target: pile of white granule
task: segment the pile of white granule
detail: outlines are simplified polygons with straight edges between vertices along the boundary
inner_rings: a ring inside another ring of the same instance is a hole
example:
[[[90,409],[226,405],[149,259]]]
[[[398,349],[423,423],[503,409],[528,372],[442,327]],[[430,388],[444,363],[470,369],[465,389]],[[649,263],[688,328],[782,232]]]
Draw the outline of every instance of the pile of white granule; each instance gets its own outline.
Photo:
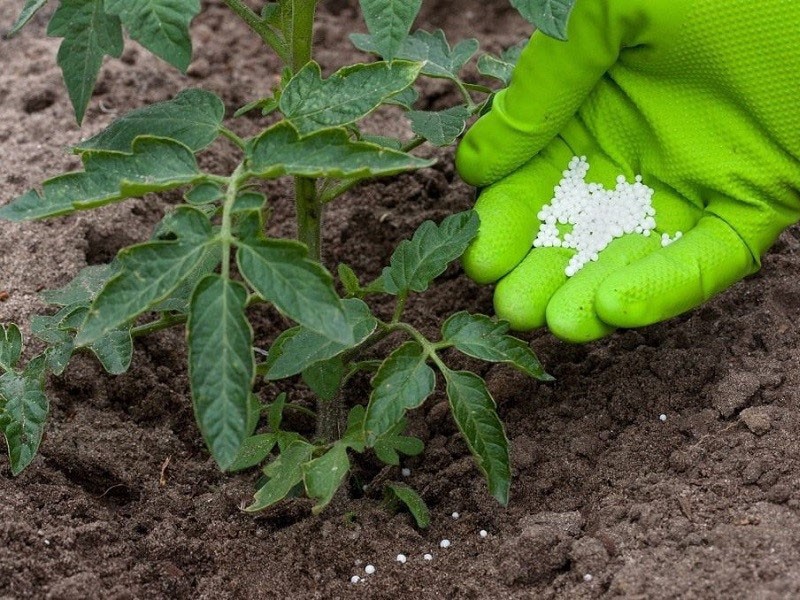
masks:
[[[617,177],[616,188],[609,190],[596,183],[587,183],[585,179],[589,169],[586,156],[572,158],[559,183],[554,189],[554,195],[549,204],[544,205],[537,216],[541,222],[533,247],[557,247],[570,248],[576,251],[564,271],[569,278],[579,271],[587,262],[598,260],[599,253],[614,239],[627,234],[638,234],[649,237],[656,226],[654,209],[652,205],[653,189],[642,183],[642,176],[636,176],[634,183],[628,183],[623,175]],[[664,232],[661,242],[664,247],[683,235],[677,231],[673,238]],[[559,230],[559,225],[568,230],[562,234]]]

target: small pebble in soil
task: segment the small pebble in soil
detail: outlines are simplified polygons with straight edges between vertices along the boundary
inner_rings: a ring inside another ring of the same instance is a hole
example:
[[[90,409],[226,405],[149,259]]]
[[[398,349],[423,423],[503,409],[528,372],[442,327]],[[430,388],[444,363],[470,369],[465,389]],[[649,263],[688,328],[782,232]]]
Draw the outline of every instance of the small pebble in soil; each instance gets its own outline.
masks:
[[[367,575],[371,575],[375,573],[376,569],[374,565],[370,564],[369,564],[364,568],[365,572]]]
[[[350,583],[352,584],[356,584],[360,582],[361,578],[357,575],[353,575],[350,579]]]
[[[480,530],[479,535],[481,538],[485,538],[488,536],[488,532],[485,530]]]
[[[442,548],[446,548],[450,547],[451,543],[450,540],[446,539],[444,539],[440,541],[439,546]]]
[[[402,564],[405,564],[407,560],[407,557],[403,554],[398,554],[396,558],[396,561]]]
[[[429,553],[425,553],[423,557],[425,561],[432,561],[433,559],[433,555]]]
[[[583,576],[583,580],[588,583],[589,581],[590,583],[593,579],[593,576],[590,574],[588,573]]]
[[[662,422],[666,422],[667,418],[667,416],[666,414],[662,414],[659,416],[659,420]]]
[[[453,512],[452,515],[451,515],[454,520],[459,519],[460,515],[458,512]]]
[[[401,475],[404,477],[409,477],[411,473],[411,470],[408,468],[402,468],[401,471]]]

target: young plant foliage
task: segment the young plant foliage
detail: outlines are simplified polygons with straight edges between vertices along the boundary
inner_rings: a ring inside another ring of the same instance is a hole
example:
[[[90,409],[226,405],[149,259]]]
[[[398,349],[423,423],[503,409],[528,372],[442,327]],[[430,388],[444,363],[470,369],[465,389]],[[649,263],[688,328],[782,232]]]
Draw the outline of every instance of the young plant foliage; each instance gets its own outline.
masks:
[[[428,357],[422,347],[416,342],[410,341],[397,348],[383,363],[372,381],[373,388],[366,414],[364,427],[368,445],[374,445],[376,439],[393,429],[405,416],[405,412],[419,407],[432,394],[436,382],[435,373],[426,363]]]
[[[473,38],[458,42],[455,47],[451,48],[442,30],[436,30],[433,34],[418,29],[413,35],[407,37],[402,45],[398,50],[395,58],[423,63],[421,72],[425,75],[436,78],[443,78],[460,81],[458,74],[465,65],[478,50],[479,42]],[[371,53],[380,54],[379,48],[374,37],[366,34],[351,34],[350,38],[353,44],[360,50]]]
[[[134,140],[141,136],[150,136],[170,139],[181,143],[195,153],[207,147],[218,137],[224,115],[225,108],[221,100],[214,94],[203,90],[190,88],[180,92],[175,98],[138,109],[116,119],[105,129],[96,135],[76,145],[73,150],[81,153],[90,150],[101,150],[128,153],[132,151]]]
[[[244,285],[213,273],[205,277],[197,286],[192,297],[188,325],[189,372],[195,413],[200,429],[212,455],[222,470],[227,470],[234,465],[245,439],[252,434],[249,424],[249,398],[255,375],[255,362],[253,352],[253,332],[245,314],[247,291]]]
[[[467,371],[452,371],[446,368],[443,372],[447,383],[447,394],[453,416],[459,429],[473,454],[480,469],[486,476],[491,494],[504,506],[508,503],[511,475],[508,443],[503,426],[496,412],[494,401],[481,378],[475,374]]]
[[[410,292],[424,292],[435,278],[442,274],[450,262],[461,256],[477,233],[479,221],[477,214],[473,210],[449,216],[438,226],[430,220],[422,224],[414,234],[411,240],[406,240],[400,243],[391,258],[389,267],[384,268],[381,278],[383,288],[387,293],[396,294]]]
[[[63,374],[74,352],[92,352],[110,374],[128,370],[136,338],[170,327],[185,326],[192,402],[199,430],[215,462],[225,471],[264,466],[250,512],[302,494],[313,501],[314,514],[335,502],[351,473],[360,483],[367,459],[350,460],[367,452],[394,471],[404,457],[423,453],[423,441],[407,433],[410,412],[424,403],[443,383],[455,421],[497,501],[508,502],[510,471],[508,443],[492,397],[479,375],[449,367],[450,348],[483,361],[504,363],[542,381],[550,379],[528,344],[508,334],[508,324],[461,311],[443,322],[440,340],[431,340],[402,318],[410,295],[425,291],[465,250],[478,233],[478,215],[473,210],[422,223],[410,239],[401,242],[378,278],[365,285],[349,266],[338,267],[343,299],[322,260],[322,226],[325,206],[365,180],[430,167],[435,161],[411,154],[419,145],[451,146],[473,118],[490,105],[491,88],[461,80],[460,73],[479,49],[474,38],[450,44],[441,30],[410,32],[422,0],[360,0],[369,33],[351,36],[357,48],[383,56],[381,61],[342,67],[325,79],[312,51],[315,0],[267,1],[258,13],[239,0],[224,1],[284,63],[269,97],[249,103],[235,115],[260,107],[272,124],[245,138],[225,122],[226,107],[218,96],[200,89],[185,89],[172,99],[134,110],[73,147],[84,169],[55,177],[0,208],[0,219],[19,221],[55,217],[147,194],[178,190],[150,239],[121,250],[110,265],[87,267],[64,287],[41,294],[55,309],[30,319],[31,332],[47,345],[43,353],[21,366],[22,334],[14,324],[0,327],[0,430],[8,446],[12,473],[17,474],[32,461],[42,438],[49,403],[42,390],[46,371]],[[119,57],[123,48],[123,32],[175,67],[185,71],[191,59],[190,24],[201,8],[200,0],[60,0],[47,29],[49,35],[64,38],[57,56],[77,118],[84,118],[104,56]],[[297,217],[297,241],[268,237],[271,210],[262,181],[291,177]],[[513,4],[547,30],[564,33],[572,1],[515,0]],[[291,403],[284,392],[264,405],[254,389],[256,374],[271,382],[298,376],[317,400],[313,411],[305,397]],[[268,348],[253,347],[256,337],[247,311],[265,306],[293,321]],[[413,110],[422,78],[440,78],[460,96],[460,103],[440,110]],[[385,485],[387,502],[408,507],[421,528],[431,520],[421,496],[404,484]],[[408,131],[390,137],[362,126],[364,117],[381,110],[407,113]],[[520,49],[514,46],[499,57],[483,55],[477,65],[481,74],[508,82]],[[197,157],[222,135],[236,160],[229,173],[219,173],[228,162]],[[47,1],[27,0],[11,30],[15,34]],[[369,399],[354,396],[350,382],[372,376]],[[283,419],[291,411],[316,425],[298,432],[287,429],[296,419]],[[375,313],[368,302],[378,294],[383,301]],[[384,486],[370,483],[364,491],[370,496]]]
[[[510,0],[512,5],[519,11],[521,15],[543,33],[556,39],[567,40],[567,26],[570,14],[574,6],[576,0]]]
[[[360,0],[360,4],[368,30],[371,35],[378,54],[388,61],[394,59],[410,31],[412,25],[422,5],[422,0]]]
[[[26,0],[26,1],[18,17],[7,34],[7,37],[10,38],[17,34],[49,0]]]
[[[312,178],[333,177],[367,177],[386,176],[430,166],[434,161],[419,158],[412,155],[368,143],[351,141],[346,131],[340,128],[326,129],[302,137],[290,123],[282,121],[254,140],[249,150],[250,168],[256,176],[266,179],[276,178],[285,175],[292,175]]]
[[[108,152],[88,152],[82,155],[85,171],[68,173],[43,182],[43,194],[32,190],[0,208],[0,218],[15,221],[31,220],[68,214],[76,210],[87,210],[132,197],[139,197],[147,193],[164,191],[192,183],[201,176],[192,151],[181,143],[168,139],[146,136],[135,138],[130,153]]]
[[[440,111],[409,111],[408,116],[414,133],[424,138],[435,146],[450,146],[464,131],[471,112],[464,106],[457,106]]]
[[[131,37],[154,54],[184,72],[190,63],[192,46],[189,31],[189,23],[200,10],[200,0],[105,0],[104,5],[106,13],[118,17]]]
[[[30,361],[22,373],[7,369],[0,377],[0,431],[6,439],[12,474],[17,475],[34,459],[40,445],[49,408],[49,402],[43,391],[45,362],[44,357],[40,356]]]
[[[387,100],[406,89],[417,79],[422,65],[418,62],[396,61],[356,65],[341,69],[325,80],[317,63],[310,62],[290,80],[280,97],[279,108],[286,118],[302,136],[327,128],[351,124],[371,113]]]
[[[123,50],[122,26],[119,17],[106,13],[104,0],[61,0],[49,23],[47,32],[49,36],[64,38],[58,51],[57,60],[62,72],[78,123],[82,122],[87,107],[103,60],[106,54],[119,59]]]

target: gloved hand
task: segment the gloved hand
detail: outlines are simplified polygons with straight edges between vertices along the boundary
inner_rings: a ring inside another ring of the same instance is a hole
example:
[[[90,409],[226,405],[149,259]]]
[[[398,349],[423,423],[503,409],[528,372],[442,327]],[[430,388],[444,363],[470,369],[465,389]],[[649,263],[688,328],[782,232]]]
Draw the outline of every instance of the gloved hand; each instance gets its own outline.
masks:
[[[483,188],[475,207],[481,218],[480,232],[462,260],[468,275],[479,283],[497,282],[494,299],[496,313],[519,331],[547,325],[556,336],[578,343],[597,339],[620,327],[637,327],[664,320],[691,309],[759,268],[760,258],[784,228],[800,219],[800,95],[796,89],[800,67],[800,1],[772,0],[577,0],[568,28],[569,41],[561,42],[535,32],[519,60],[509,87],[496,95],[491,110],[476,122],[457,149],[457,168],[466,182]],[[574,249],[530,247],[539,227],[537,212],[552,198],[553,190],[573,155],[586,155],[590,166],[587,180],[612,187],[621,173],[631,182],[638,173],[652,189],[658,236],[627,235],[613,241],[598,257],[569,280],[563,272]],[[683,232],[683,237],[662,249],[660,233]]]

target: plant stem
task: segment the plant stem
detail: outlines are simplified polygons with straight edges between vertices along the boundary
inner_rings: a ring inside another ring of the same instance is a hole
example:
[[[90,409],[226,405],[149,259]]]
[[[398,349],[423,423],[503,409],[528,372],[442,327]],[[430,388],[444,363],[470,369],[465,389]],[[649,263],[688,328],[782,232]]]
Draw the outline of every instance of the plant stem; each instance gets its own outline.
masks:
[[[342,433],[344,429],[346,414],[341,392],[339,392],[332,400],[328,401],[317,399],[317,428],[316,437],[325,443],[332,443],[341,438]]]
[[[219,235],[222,242],[222,254],[221,273],[223,278],[229,278],[230,274],[230,267],[231,247],[234,241],[232,230],[232,209],[236,199],[239,190],[243,182],[247,177],[244,167],[244,162],[242,162],[236,168],[230,178],[224,201],[221,226]]]
[[[294,181],[295,185],[295,201],[297,220],[297,239],[307,246],[309,258],[316,261],[321,261],[321,225],[323,208],[319,201],[315,180],[303,177],[296,177]]]
[[[172,315],[164,314],[158,320],[135,327],[130,330],[131,337],[135,338],[143,336],[177,325],[185,323],[187,319],[187,315]]]
[[[223,136],[227,138],[242,150],[246,149],[246,141],[234,132],[224,127],[220,127],[220,132]]]
[[[289,65],[293,73],[297,73],[303,66],[311,60],[313,40],[313,27],[317,0],[292,0],[291,32],[290,43],[291,60]]]
[[[408,298],[408,292],[407,290],[400,293],[397,298],[397,302],[393,316],[391,322],[393,325],[399,322],[405,307],[406,302]]]
[[[279,38],[269,25],[262,20],[259,16],[240,0],[224,0],[226,5],[250,27],[253,31],[259,35],[266,45],[272,48],[285,64],[289,62],[288,50],[284,41]]]

